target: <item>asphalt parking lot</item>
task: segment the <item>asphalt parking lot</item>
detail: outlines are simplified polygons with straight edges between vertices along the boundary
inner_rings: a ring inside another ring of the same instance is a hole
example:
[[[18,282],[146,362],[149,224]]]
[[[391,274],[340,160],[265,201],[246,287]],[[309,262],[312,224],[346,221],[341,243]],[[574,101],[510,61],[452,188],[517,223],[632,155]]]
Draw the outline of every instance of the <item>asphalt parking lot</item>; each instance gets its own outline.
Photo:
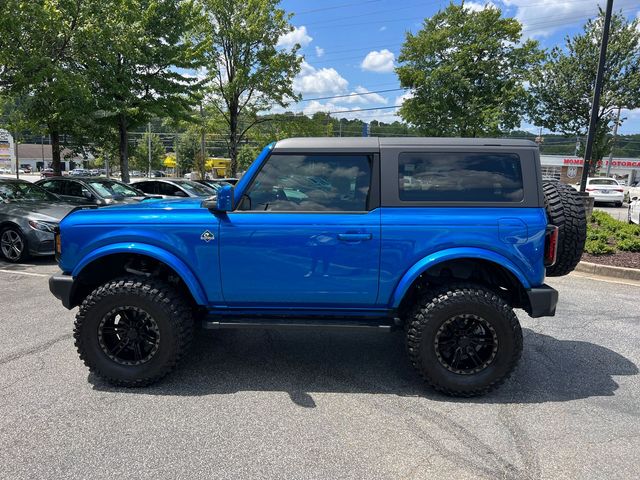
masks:
[[[294,478],[298,479],[379,478],[485,478],[490,479],[637,478],[640,461],[640,285],[595,280],[575,275],[548,281],[561,292],[557,317],[533,320],[518,312],[524,328],[525,348],[523,359],[514,375],[499,391],[480,399],[454,400],[435,393],[423,385],[406,361],[401,334],[249,331],[224,331],[199,337],[184,365],[158,385],[142,390],[114,389],[90,375],[78,359],[71,339],[73,312],[66,311],[48,292],[47,276],[58,268],[48,260],[25,265],[0,264],[0,409],[0,478]]]

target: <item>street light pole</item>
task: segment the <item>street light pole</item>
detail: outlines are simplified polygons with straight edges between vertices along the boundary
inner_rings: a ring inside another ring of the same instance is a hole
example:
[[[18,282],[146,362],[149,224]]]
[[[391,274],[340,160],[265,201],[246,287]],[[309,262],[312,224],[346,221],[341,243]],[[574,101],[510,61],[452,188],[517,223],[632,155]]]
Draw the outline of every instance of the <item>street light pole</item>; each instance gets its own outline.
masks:
[[[611,148],[609,157],[606,172],[606,177],[610,177],[611,166],[613,157],[613,151],[615,144],[617,136],[618,125],[620,120],[621,112],[621,108],[619,105],[618,109],[616,121],[614,125],[613,135],[612,140]]]
[[[604,68],[608,43],[613,4],[613,0],[607,0],[607,4],[606,9],[602,35],[598,68],[597,72],[590,119],[587,141],[585,149],[585,155],[582,175],[580,187],[580,192],[584,194],[586,189],[586,184],[590,168],[593,145],[595,137],[596,123],[604,74]]]
[[[151,178],[151,163],[152,159],[151,150],[151,122],[149,122],[148,125],[148,178]]]

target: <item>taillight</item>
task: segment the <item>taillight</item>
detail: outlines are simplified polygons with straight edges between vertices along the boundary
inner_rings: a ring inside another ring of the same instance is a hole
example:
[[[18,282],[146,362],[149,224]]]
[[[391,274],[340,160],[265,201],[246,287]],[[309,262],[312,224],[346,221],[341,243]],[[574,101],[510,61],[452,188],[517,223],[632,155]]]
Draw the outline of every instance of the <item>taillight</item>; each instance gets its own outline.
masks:
[[[616,190],[614,191],[620,192],[624,192],[624,189],[620,188],[617,188],[613,190]]]
[[[556,262],[557,258],[558,240],[559,234],[559,227],[550,225],[546,229],[545,242],[544,263],[545,267],[549,267],[553,266]]]
[[[55,257],[55,261],[59,261],[61,253],[61,236],[59,227],[55,227],[54,230],[54,235]]]
[[[597,189],[591,188],[587,188],[584,190],[589,191],[594,191]]]

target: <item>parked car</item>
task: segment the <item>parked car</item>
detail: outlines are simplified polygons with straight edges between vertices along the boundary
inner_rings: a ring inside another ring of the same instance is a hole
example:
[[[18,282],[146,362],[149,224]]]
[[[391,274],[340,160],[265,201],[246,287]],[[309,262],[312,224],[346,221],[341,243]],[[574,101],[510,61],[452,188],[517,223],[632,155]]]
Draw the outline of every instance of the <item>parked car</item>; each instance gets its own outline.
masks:
[[[612,203],[617,207],[621,207],[623,205],[624,197],[624,188],[620,185],[616,179],[604,177],[587,178],[586,191],[590,196],[594,198],[595,202]]]
[[[7,168],[0,167],[0,174],[11,174],[11,169]]]
[[[467,397],[483,394],[499,386],[514,370],[523,349],[523,334],[514,308],[521,308],[532,317],[554,316],[559,292],[544,284],[545,277],[567,275],[580,260],[586,237],[585,207],[578,193],[566,184],[542,181],[538,146],[530,141],[507,139],[387,138],[310,138],[281,140],[264,149],[237,186],[225,185],[215,198],[149,202],[70,214],[60,225],[59,264],[63,273],[51,277],[49,287],[66,308],[80,306],[73,331],[79,356],[94,374],[117,386],[146,387],[171,372],[192,342],[194,320],[206,328],[350,328],[356,331],[405,331],[409,359],[428,384],[447,394]],[[299,193],[290,198],[284,186]]]
[[[164,179],[150,180],[152,179],[133,182],[132,185],[136,188],[147,194],[156,195],[160,195],[164,198],[185,198],[189,197],[196,198],[206,198],[215,195],[216,190],[209,186],[198,183],[194,181],[182,179]]]
[[[20,262],[25,260],[30,256],[54,255],[54,229],[63,217],[72,210],[75,206],[63,201],[55,195],[30,182],[13,179],[0,179],[0,256],[10,262]]]
[[[629,223],[634,223],[640,225],[640,193],[630,197],[629,205],[628,210],[628,219]]]
[[[130,172],[130,177],[134,178],[135,177],[142,177],[146,176],[140,171],[134,170]]]
[[[53,169],[51,168],[46,168],[42,170],[41,170],[40,174],[41,178],[47,178],[55,176],[55,173]]]
[[[90,174],[89,170],[82,168],[75,168],[68,174],[71,176],[90,176]]]
[[[164,172],[157,170],[151,172],[151,177],[154,178],[162,178],[167,176]]]
[[[230,183],[217,180],[212,180],[206,179],[208,180],[195,180],[196,183],[199,183],[210,187],[216,191],[216,192],[221,188],[226,185],[231,185]]]
[[[99,206],[122,203],[135,203],[149,198],[149,196],[132,186],[117,180],[100,177],[72,178],[66,177],[55,177],[41,180],[35,183],[48,191],[57,195],[67,201],[79,204],[91,204]],[[159,195],[154,198],[161,198]]]

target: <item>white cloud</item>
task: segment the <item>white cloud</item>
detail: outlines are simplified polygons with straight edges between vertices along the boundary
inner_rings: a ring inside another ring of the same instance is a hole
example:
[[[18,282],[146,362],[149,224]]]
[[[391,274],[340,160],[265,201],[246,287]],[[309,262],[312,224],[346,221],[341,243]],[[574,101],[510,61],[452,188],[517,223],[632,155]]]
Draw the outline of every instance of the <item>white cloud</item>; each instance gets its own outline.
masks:
[[[387,26],[383,26],[379,28],[379,32],[382,32],[387,30]]]
[[[315,49],[316,55],[317,57],[321,57],[324,55],[325,51],[324,49],[318,46],[316,46]]]
[[[280,37],[277,43],[277,47],[292,48],[296,43],[303,47],[307,46],[313,39],[307,32],[306,26],[303,26],[298,27],[294,27],[294,29],[288,33]]]
[[[392,72],[394,68],[395,55],[387,49],[384,49],[380,51],[372,51],[367,54],[361,64],[361,68],[364,70],[382,73]]]
[[[464,4],[464,8],[470,11],[476,12],[484,10],[487,8],[497,8],[497,7],[494,3],[490,1],[485,3],[480,3],[471,1],[469,2],[465,2]]]
[[[293,82],[294,91],[304,94],[339,94],[345,92],[348,86],[348,81],[344,78],[333,68],[325,68],[317,69],[305,61],[303,61],[300,72]]]
[[[370,92],[369,90],[361,86],[357,86],[354,92],[349,93],[353,96],[348,97],[344,97],[341,101],[350,104],[358,104],[362,105],[373,104],[387,104],[388,100],[379,94]]]
[[[405,100],[406,100],[413,97],[414,96],[413,92],[409,91],[408,91],[403,94],[396,97],[394,104],[396,106],[402,106]]]
[[[565,29],[571,25],[580,25],[586,23],[587,19],[595,17],[598,12],[598,4],[604,9],[606,1],[602,0],[596,1],[571,1],[563,2],[556,0],[537,0],[532,4],[531,0],[500,0],[502,5],[516,9],[514,17],[524,25],[523,34],[528,37],[546,37],[559,30]],[[637,0],[615,0],[614,11],[625,10],[637,6]]]

